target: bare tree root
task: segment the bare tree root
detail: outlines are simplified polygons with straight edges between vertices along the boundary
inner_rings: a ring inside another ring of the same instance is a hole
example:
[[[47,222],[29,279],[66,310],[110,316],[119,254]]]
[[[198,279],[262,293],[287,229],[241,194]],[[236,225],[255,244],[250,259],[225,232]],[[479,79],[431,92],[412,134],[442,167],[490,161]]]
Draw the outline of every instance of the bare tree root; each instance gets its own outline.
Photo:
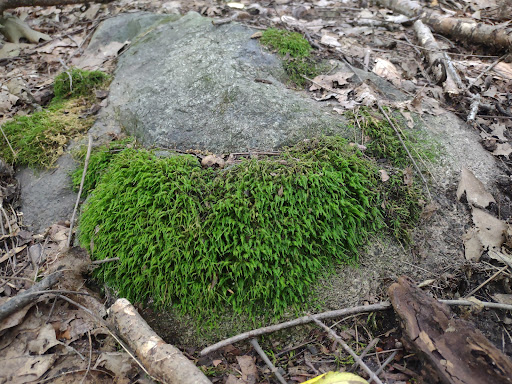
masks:
[[[21,38],[27,39],[30,43],[37,43],[41,40],[47,41],[51,39],[48,35],[35,31],[29,27],[26,23],[16,17],[10,16],[5,17],[0,17],[0,24],[4,27],[0,29],[0,33],[4,35],[8,42],[15,43],[15,44],[19,43]]]

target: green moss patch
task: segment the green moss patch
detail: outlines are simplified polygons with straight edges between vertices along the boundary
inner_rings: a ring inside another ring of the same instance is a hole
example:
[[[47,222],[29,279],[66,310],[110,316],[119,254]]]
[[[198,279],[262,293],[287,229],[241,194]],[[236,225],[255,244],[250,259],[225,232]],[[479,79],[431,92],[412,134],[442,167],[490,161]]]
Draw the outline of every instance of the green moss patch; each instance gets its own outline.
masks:
[[[72,68],[60,74],[55,78],[54,87],[54,93],[56,99],[84,97],[92,95],[95,88],[99,88],[104,85],[107,80],[109,80],[110,76],[104,72],[98,71],[88,71],[75,68]]]
[[[50,168],[60,156],[64,153],[64,149],[70,139],[86,132],[92,125],[93,119],[89,117],[83,117],[84,113],[91,105],[91,101],[86,98],[93,99],[94,86],[100,86],[109,76],[100,72],[90,72],[74,69],[69,72],[65,72],[57,76],[55,84],[55,97],[46,109],[24,116],[17,116],[1,126],[14,151],[14,155],[7,143],[0,145],[0,157],[13,164],[27,166],[34,168]],[[69,75],[72,79],[72,91],[69,89]],[[66,78],[68,84],[66,89]]]
[[[80,241],[91,253],[94,259],[120,257],[120,262],[103,264],[97,274],[125,296],[134,301],[147,301],[150,297],[157,306],[174,305],[182,311],[208,317],[229,308],[239,313],[254,315],[270,311],[276,315],[283,312],[287,307],[303,303],[316,279],[339,263],[356,263],[359,248],[364,245],[369,234],[378,229],[382,222],[377,184],[377,168],[339,137],[305,142],[287,151],[278,159],[249,160],[225,170],[202,169],[196,158],[188,155],[160,158],[145,150],[127,149],[114,157],[85,206],[80,222]]]
[[[79,116],[83,110],[83,105],[77,100],[68,100],[52,104],[44,110],[25,116],[18,116],[1,126],[16,154],[13,154],[8,145],[1,144],[0,149],[0,157],[10,163],[37,168],[50,168],[63,152],[69,138],[76,136],[86,131],[92,124],[92,119],[80,119]]]
[[[283,61],[283,66],[291,81],[302,87],[307,82],[304,77],[311,78],[315,77],[321,73],[323,66],[311,58],[312,47],[309,43],[300,33],[272,28],[269,28],[263,32],[260,43],[276,51],[281,57]]]

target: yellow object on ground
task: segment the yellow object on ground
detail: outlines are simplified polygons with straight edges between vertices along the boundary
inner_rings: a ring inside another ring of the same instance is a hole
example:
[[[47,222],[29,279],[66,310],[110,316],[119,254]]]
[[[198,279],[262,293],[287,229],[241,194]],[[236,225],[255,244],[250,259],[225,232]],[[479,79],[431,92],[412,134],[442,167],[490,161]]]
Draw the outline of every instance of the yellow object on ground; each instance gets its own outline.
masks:
[[[316,377],[305,382],[302,384],[369,384],[366,380],[354,374],[345,372],[333,372],[331,371]]]

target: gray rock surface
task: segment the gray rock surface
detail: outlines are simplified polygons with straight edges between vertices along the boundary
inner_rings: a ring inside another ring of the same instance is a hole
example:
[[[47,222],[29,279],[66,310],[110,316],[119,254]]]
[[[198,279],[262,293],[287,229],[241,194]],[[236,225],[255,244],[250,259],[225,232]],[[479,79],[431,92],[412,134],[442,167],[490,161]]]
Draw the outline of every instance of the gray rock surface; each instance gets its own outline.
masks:
[[[36,233],[41,233],[50,225],[57,222],[70,219],[76,199],[76,194],[72,189],[70,174],[78,165],[69,154],[62,155],[55,165],[56,168],[45,171],[37,171],[27,168],[20,170],[16,175],[21,187],[21,196],[20,198],[21,210],[24,214],[23,219],[24,224],[27,225],[28,229]]]
[[[119,58],[114,80],[110,89],[109,106],[92,131],[97,135],[107,131],[115,131],[121,126],[130,134],[137,136],[144,144],[189,149],[204,149],[216,152],[225,152],[252,149],[271,149],[294,143],[301,139],[321,134],[346,133],[346,125],[341,117],[324,111],[318,104],[296,91],[291,90],[283,83],[286,79],[280,60],[260,46],[258,41],[250,38],[255,31],[236,23],[218,26],[212,25],[211,20],[196,13],[190,13],[173,22],[162,20],[133,42],[131,47]],[[256,82],[256,78],[270,80],[272,84]]]

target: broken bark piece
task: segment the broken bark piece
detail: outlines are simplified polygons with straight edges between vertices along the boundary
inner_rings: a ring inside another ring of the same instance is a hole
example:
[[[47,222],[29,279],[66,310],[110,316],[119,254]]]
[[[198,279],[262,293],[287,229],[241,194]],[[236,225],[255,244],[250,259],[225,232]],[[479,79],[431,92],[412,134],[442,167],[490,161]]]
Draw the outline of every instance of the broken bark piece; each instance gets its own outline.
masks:
[[[388,290],[389,297],[396,312],[400,317],[403,330],[403,341],[407,347],[417,352],[425,363],[429,377],[425,378],[426,382],[434,382],[438,381],[448,384],[459,384],[470,383],[489,384],[512,383],[512,361],[486,339],[484,335],[470,322],[456,318],[446,305],[440,303],[417,287],[415,283],[408,277],[401,277]]]
[[[178,384],[182,383],[193,384],[211,384],[211,382],[200,370],[175,347],[166,343],[155,333],[138,313],[128,300],[119,298],[109,310],[109,316],[123,338],[134,351],[141,362],[151,375],[163,383],[172,384]]]

